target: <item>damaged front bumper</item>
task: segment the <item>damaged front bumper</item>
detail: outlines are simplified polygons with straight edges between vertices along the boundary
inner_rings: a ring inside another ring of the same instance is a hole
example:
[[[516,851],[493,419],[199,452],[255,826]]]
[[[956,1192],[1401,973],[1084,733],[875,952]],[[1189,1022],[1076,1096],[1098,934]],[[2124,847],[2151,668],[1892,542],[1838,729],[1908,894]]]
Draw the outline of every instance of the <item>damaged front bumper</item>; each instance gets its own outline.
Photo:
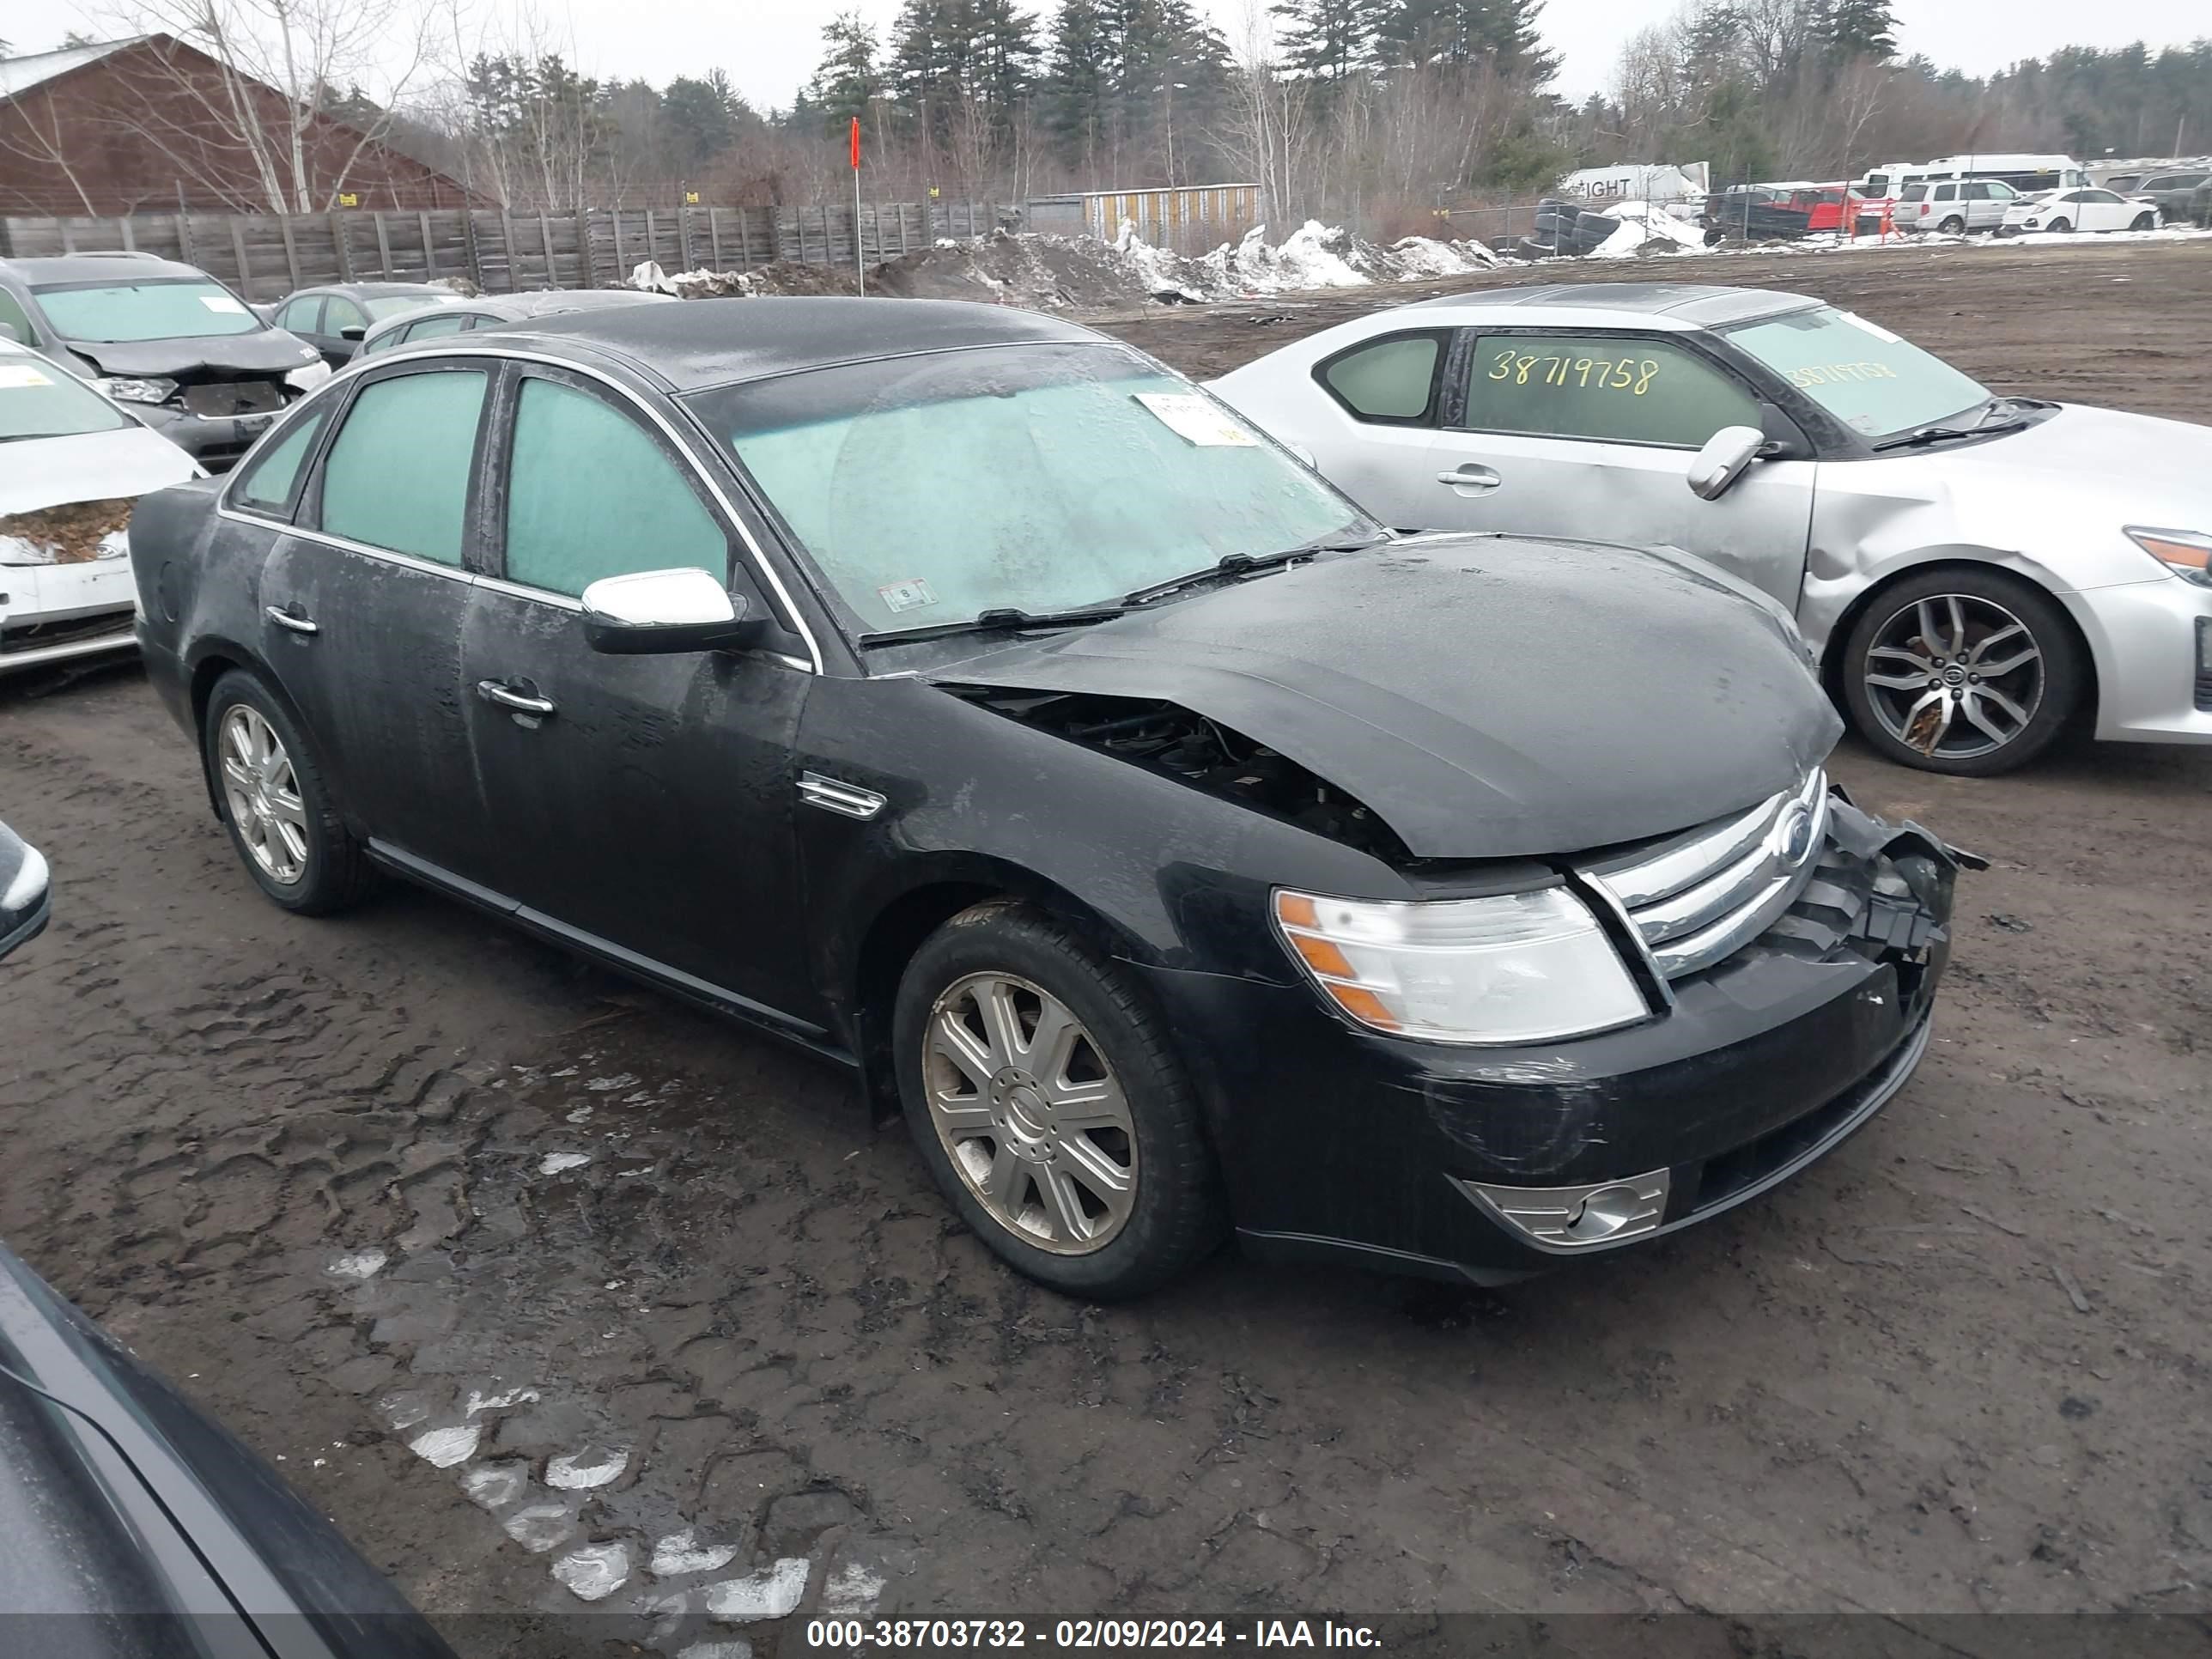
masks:
[[[1757,939],[1710,969],[1676,983],[1674,1007],[1644,1024],[1574,1041],[1510,1049],[1450,1048],[1356,1029],[1327,1012],[1305,986],[1154,969],[1155,987],[1180,1030],[1250,1031],[1253,1041],[1195,1052],[1239,1234],[1252,1254],[1279,1259],[1335,1259],[1446,1279],[1495,1284],[1647,1241],[1707,1218],[1782,1183],[1842,1143],[1902,1088],[1926,1048],[1934,997],[1948,959],[1954,876],[1982,863],[1913,825],[1893,826],[1861,812],[1835,789],[1820,866],[1789,911]]]

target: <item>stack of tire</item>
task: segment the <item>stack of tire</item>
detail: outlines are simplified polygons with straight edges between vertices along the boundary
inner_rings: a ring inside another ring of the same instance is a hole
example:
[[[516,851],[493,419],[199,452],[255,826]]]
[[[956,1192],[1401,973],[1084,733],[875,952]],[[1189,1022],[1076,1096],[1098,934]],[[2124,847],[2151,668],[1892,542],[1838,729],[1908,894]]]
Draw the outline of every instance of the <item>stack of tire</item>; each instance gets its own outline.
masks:
[[[1584,256],[1592,252],[1620,228],[1621,222],[1603,214],[1582,210],[1572,202],[1547,198],[1538,204],[1534,232],[1518,242],[1516,251],[1519,257],[1530,259]]]

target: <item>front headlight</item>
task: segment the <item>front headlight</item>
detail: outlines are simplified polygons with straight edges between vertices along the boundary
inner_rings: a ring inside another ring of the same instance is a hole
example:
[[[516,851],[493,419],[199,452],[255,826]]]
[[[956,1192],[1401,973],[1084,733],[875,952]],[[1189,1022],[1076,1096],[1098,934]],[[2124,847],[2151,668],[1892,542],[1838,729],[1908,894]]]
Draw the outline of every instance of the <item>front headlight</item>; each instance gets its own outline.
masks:
[[[290,372],[286,377],[286,384],[296,391],[303,392],[312,389],[330,379],[333,372],[328,363],[319,359],[314,362]]]
[[[167,401],[177,391],[177,382],[167,379],[138,377],[111,377],[96,380],[93,384],[107,396],[118,401],[156,404]]]
[[[1586,905],[1564,887],[1486,898],[1407,902],[1351,900],[1279,890],[1273,904],[1280,933],[1323,993],[1351,1018],[1375,1030],[1432,1042],[1466,1044],[1512,1044],[1587,1035],[1639,1021],[1651,1012],[1618,953]]]
[[[2196,585],[2212,587],[2212,533],[2130,526],[2124,533],[2172,573]]]

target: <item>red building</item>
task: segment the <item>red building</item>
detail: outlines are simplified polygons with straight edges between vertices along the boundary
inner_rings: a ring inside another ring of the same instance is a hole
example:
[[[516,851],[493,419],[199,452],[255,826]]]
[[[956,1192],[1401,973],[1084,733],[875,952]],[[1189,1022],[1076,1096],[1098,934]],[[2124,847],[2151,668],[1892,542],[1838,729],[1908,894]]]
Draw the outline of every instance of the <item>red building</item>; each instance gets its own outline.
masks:
[[[0,215],[101,216],[187,209],[246,212],[322,211],[338,207],[424,209],[473,205],[459,182],[344,122],[297,107],[275,88],[228,69],[215,58],[167,34],[154,34],[0,61]]]

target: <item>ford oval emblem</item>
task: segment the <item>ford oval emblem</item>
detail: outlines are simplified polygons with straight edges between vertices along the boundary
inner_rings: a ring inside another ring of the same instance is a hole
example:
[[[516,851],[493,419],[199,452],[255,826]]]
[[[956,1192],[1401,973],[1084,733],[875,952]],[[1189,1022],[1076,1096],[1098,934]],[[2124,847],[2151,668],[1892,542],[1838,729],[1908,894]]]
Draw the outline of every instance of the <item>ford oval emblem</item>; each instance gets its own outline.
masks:
[[[1802,802],[1792,802],[1785,810],[1777,829],[1775,843],[1778,855],[1784,863],[1793,866],[1802,862],[1811,851],[1814,831],[1814,815]]]

